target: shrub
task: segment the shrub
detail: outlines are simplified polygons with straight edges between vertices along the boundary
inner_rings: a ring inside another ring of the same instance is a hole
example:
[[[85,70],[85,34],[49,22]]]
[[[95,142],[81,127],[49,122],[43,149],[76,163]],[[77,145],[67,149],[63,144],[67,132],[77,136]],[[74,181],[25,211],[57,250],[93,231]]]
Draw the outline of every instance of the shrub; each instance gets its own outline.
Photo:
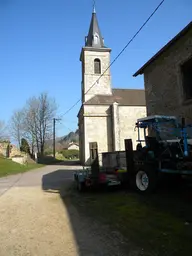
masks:
[[[79,159],[79,150],[73,150],[75,149],[71,150],[62,150],[58,153],[60,153],[65,157],[63,158],[70,159]]]
[[[64,156],[62,156],[64,155],[60,153],[56,153],[56,159],[59,160],[65,160]]]
[[[53,150],[51,149],[46,149],[44,153],[45,156],[49,156],[53,154]]]

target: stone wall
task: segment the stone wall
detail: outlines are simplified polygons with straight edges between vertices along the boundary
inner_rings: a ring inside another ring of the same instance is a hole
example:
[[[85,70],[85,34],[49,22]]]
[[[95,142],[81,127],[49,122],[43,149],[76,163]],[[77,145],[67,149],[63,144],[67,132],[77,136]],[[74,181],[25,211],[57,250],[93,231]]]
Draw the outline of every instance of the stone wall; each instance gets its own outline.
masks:
[[[19,148],[18,147],[14,145],[9,143],[10,142],[0,142],[0,154],[4,155],[6,157],[13,158],[11,157],[18,156],[23,156],[26,154],[22,152],[21,152]]]
[[[124,140],[130,138],[133,140],[133,145],[135,150],[137,142],[137,133],[138,132],[134,131],[136,120],[146,116],[146,107],[117,106],[119,104],[114,104],[115,110],[110,106],[84,106],[84,110],[83,119],[79,119],[81,120],[79,127],[82,127],[84,121],[84,138],[83,135],[83,129],[80,133],[80,145],[81,143],[80,149],[81,161],[84,163],[89,164],[90,156],[89,142],[98,142],[98,153],[116,151],[125,149],[124,144]]]
[[[11,158],[15,156],[24,156],[25,154],[18,149],[15,145],[11,145],[10,155],[10,159]]]
[[[97,142],[98,144],[98,153],[112,151],[112,133],[111,114],[110,107],[108,106],[85,106],[84,118],[85,126],[85,159],[88,164],[90,156],[89,143],[92,142]]]
[[[147,111],[148,115],[160,114],[169,115],[184,116],[188,122],[192,123],[192,101],[185,102],[183,95],[182,76],[180,66],[187,60],[192,56],[192,28],[186,35],[181,38],[172,46],[167,50],[160,56],[150,65],[145,69],[144,74],[145,87],[146,93]]]
[[[28,159],[27,155],[23,156],[17,157],[12,157],[12,161],[20,164],[23,165],[27,164],[27,159]]]
[[[136,149],[138,134],[136,130],[135,132],[135,124],[137,120],[137,119],[142,118],[146,116],[146,107],[128,106],[119,106],[119,150],[125,150],[124,140],[127,139],[132,139],[133,143],[133,148]]]
[[[13,159],[11,160],[20,164],[25,164],[27,162],[33,162],[33,160],[31,160],[30,156],[25,153],[20,151],[16,146],[11,144],[8,142],[0,142],[0,154],[7,158]]]
[[[99,58],[101,62],[101,73],[102,73],[107,69],[110,64],[110,52],[108,51],[103,52],[91,51],[87,51],[85,50],[83,54],[82,69],[82,74],[83,90],[85,90],[81,93],[84,95],[83,100],[85,102],[91,98],[96,95],[103,94],[107,94],[111,95],[112,94],[111,85],[111,79],[110,70],[109,68],[103,76],[99,81],[98,84],[93,87],[85,96],[84,93],[88,91],[91,86],[95,83],[100,76],[100,74],[94,74],[94,59]]]
[[[3,155],[5,157],[9,157],[10,150],[9,145],[10,147],[10,143],[8,142],[0,142],[0,155]]]
[[[84,135],[84,119],[83,115],[84,111],[84,108],[82,107],[79,113],[78,118],[79,135],[79,150],[80,158],[80,162],[83,164],[85,160],[85,156],[84,154],[85,150]]]

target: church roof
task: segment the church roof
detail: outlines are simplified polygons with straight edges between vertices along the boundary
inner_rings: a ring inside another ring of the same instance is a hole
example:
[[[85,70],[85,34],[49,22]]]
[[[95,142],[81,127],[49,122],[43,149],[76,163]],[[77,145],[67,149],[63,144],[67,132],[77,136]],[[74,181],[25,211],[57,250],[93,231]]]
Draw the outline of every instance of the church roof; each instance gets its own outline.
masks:
[[[119,103],[119,105],[126,106],[146,106],[145,94],[145,90],[139,89],[113,89],[112,91],[112,95],[97,95],[92,98],[83,104],[88,105],[110,105],[114,103],[115,102]]]
[[[96,13],[95,8],[95,6],[92,13],[92,17],[90,26],[88,36],[87,35],[85,46],[87,47],[102,48],[106,47],[104,45],[104,41],[99,27]]]

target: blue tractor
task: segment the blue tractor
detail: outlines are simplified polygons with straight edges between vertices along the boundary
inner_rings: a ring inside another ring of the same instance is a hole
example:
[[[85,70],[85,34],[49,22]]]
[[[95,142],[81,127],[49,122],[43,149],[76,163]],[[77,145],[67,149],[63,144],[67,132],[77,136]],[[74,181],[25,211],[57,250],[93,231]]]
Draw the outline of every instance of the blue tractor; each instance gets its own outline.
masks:
[[[151,192],[156,188],[159,180],[167,174],[171,177],[171,181],[174,182],[176,177],[179,178],[185,175],[192,175],[192,142],[190,134],[191,132],[191,125],[186,126],[184,118],[180,124],[174,116],[159,116],[150,116],[143,118],[137,120],[136,127],[138,134],[137,147],[135,152],[132,147],[132,140],[127,140],[125,144],[126,148],[128,175],[132,185],[140,192],[144,193]]]

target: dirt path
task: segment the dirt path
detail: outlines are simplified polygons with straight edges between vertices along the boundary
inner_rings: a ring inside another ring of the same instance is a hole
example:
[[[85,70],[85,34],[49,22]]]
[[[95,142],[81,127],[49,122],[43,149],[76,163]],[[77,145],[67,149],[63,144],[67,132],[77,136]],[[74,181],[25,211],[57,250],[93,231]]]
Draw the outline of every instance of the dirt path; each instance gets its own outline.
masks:
[[[59,192],[61,185],[64,189],[62,193],[64,197],[73,180],[73,170],[77,167],[71,166],[49,166],[20,175],[0,179],[0,256],[23,256],[27,255],[36,256],[58,256],[62,255],[71,256],[83,256],[118,255],[134,255],[136,254],[123,253],[119,251],[123,245],[123,241],[119,235],[115,233],[107,233],[107,229],[94,221],[83,216],[80,216],[75,207],[67,201],[61,199]]]

